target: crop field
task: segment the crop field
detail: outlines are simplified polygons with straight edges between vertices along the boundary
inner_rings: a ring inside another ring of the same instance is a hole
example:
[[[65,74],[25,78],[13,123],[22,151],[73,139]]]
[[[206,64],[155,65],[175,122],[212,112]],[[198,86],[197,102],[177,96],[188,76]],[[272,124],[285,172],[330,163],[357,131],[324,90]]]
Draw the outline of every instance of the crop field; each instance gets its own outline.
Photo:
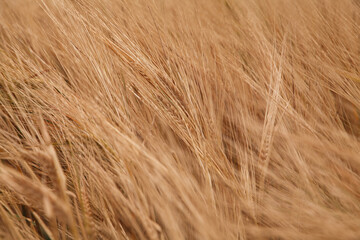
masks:
[[[0,0],[0,239],[29,240],[39,239],[66,240],[118,239],[131,240],[244,240],[331,239],[360,240],[360,0]]]

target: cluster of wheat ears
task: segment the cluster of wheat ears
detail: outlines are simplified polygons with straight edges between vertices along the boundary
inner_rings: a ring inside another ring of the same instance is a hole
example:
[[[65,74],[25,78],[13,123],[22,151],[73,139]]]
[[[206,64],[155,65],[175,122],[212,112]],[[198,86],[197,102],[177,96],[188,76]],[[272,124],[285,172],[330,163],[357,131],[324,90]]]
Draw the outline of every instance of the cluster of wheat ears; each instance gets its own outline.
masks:
[[[30,240],[35,239],[148,239],[152,240],[231,239],[360,239],[360,0],[57,0],[0,0],[0,239]]]

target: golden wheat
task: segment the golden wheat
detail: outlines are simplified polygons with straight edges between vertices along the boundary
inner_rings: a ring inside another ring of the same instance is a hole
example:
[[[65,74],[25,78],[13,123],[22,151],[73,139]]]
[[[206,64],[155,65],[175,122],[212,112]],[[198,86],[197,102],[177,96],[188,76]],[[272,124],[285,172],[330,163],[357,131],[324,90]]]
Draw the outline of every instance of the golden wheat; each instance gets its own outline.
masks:
[[[0,239],[7,239],[240,239],[360,239],[360,2],[356,0],[186,0],[182,1],[170,0],[0,0]]]

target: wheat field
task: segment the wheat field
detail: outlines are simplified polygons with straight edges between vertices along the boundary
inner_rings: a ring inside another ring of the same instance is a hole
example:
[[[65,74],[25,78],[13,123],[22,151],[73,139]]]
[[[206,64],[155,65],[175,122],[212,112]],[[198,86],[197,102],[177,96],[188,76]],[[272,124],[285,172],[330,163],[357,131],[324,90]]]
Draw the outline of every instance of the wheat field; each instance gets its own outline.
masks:
[[[360,0],[57,0],[0,0],[0,239],[30,240],[35,239],[86,239],[215,240],[278,239],[360,239]]]

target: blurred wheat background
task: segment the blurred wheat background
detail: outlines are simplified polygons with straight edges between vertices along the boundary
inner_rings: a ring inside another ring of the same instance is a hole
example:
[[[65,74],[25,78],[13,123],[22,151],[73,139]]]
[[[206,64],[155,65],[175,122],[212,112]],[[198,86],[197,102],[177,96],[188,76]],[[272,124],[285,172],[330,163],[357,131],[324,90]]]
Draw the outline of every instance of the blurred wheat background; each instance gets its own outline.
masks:
[[[360,2],[355,0],[33,0],[0,0],[0,239],[141,239],[160,240],[187,239],[360,239]]]

